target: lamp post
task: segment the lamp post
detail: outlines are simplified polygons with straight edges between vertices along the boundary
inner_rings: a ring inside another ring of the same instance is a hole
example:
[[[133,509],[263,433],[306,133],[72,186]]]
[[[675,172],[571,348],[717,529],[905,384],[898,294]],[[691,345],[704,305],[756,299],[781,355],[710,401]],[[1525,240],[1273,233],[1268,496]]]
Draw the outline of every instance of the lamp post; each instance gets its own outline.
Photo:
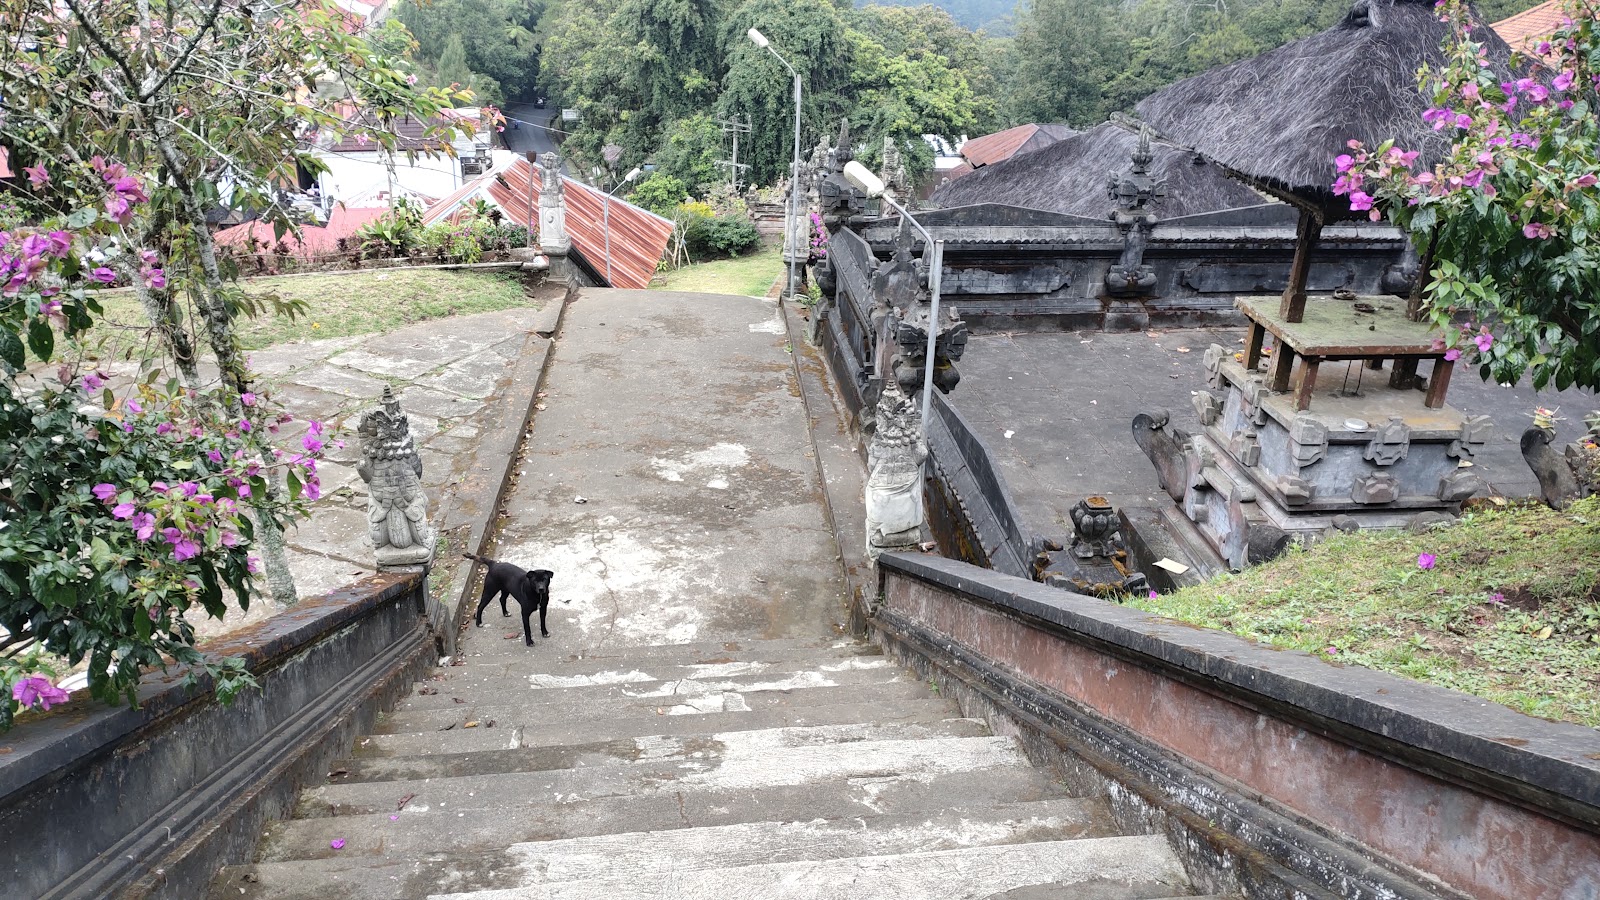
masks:
[[[635,167],[626,174],[621,182],[605,193],[604,208],[604,229],[606,264],[606,279],[608,287],[613,286],[612,281],[612,259],[610,241],[609,216],[609,201],[617,189],[631,182],[641,174],[642,169]]]
[[[800,76],[791,64],[770,45],[769,40],[754,26],[747,31],[748,38],[759,48],[769,51],[792,75],[795,118],[789,211],[785,230],[788,260],[788,295],[792,301],[798,286],[797,273],[799,237],[797,226],[799,186],[798,181],[800,153],[802,85]]]
[[[858,161],[852,160],[844,166],[843,175],[853,185],[867,194],[869,198],[876,197],[897,211],[904,221],[909,223],[921,233],[926,241],[924,259],[927,265],[930,294],[930,318],[927,336],[921,410],[923,433],[927,433],[931,399],[936,343],[939,326],[939,313],[944,241],[935,239],[909,212],[886,193],[884,182]]]

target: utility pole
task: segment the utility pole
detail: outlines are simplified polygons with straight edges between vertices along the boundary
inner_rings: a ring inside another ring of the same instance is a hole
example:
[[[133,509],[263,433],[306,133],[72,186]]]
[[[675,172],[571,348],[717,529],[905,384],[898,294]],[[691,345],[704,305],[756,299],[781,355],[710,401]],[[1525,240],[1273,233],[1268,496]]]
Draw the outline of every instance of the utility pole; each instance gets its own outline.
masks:
[[[730,181],[733,193],[737,195],[739,191],[741,171],[750,167],[738,162],[739,140],[741,134],[750,132],[752,128],[748,122],[741,122],[736,119],[730,120],[715,120],[725,135],[732,134],[732,153],[731,160],[719,160],[715,163],[719,166],[728,166],[730,173]]]

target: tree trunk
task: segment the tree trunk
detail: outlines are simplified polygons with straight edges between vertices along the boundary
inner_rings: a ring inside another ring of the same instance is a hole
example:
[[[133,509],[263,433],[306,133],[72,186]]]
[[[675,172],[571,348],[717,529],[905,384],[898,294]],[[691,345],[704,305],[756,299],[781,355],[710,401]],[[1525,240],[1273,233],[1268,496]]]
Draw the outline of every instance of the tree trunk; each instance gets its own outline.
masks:
[[[177,176],[174,181],[182,198],[181,210],[200,257],[202,289],[197,292],[197,306],[204,322],[207,339],[216,357],[224,384],[231,389],[227,402],[231,412],[242,417],[243,408],[239,397],[249,390],[249,374],[231,322],[224,295],[225,287],[217,261],[214,242],[205,220],[204,208],[187,179]],[[292,573],[289,568],[282,529],[266,510],[257,507],[257,534],[270,595],[279,606],[291,606],[298,600]],[[174,173],[182,172],[181,155],[167,135],[160,135],[157,142],[169,168]],[[268,469],[266,505],[282,502],[284,488],[272,469]]]

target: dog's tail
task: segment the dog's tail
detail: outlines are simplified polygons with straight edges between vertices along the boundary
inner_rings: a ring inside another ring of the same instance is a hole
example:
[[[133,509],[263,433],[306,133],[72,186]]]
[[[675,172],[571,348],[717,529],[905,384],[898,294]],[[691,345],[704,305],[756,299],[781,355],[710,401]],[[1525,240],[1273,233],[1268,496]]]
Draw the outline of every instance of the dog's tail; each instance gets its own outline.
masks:
[[[468,552],[464,552],[463,555],[465,558],[486,564],[492,564],[496,562],[495,560]]]

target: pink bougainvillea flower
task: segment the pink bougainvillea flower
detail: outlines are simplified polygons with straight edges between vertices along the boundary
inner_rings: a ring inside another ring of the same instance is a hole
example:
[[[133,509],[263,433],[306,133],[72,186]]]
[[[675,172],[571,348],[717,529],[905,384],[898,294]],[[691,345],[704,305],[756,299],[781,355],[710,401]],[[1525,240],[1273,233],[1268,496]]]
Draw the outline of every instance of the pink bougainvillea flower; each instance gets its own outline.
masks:
[[[1331,646],[1326,647],[1324,651],[1328,656],[1336,655],[1340,652],[1338,647],[1329,645]]]
[[[108,284],[114,281],[116,277],[115,272],[107,267],[102,266],[94,269],[90,272],[89,277],[93,280],[100,283]]]
[[[302,445],[307,452],[314,453],[320,452],[324,446],[322,441],[312,434],[308,433],[302,437]]]
[[[158,424],[157,429],[156,428],[158,434],[163,435],[167,434],[173,430],[173,426],[169,423],[163,422]]]
[[[128,410],[136,414],[142,414],[144,410],[141,404],[135,399],[131,398],[127,400],[125,405]]]
[[[92,494],[104,503],[116,497],[118,493],[118,487],[109,483],[101,483],[96,485],[92,489]]]
[[[142,262],[147,265],[153,266],[158,262],[159,256],[156,251],[147,248],[139,250],[138,254]]]
[[[186,537],[173,544],[173,556],[176,561],[182,562],[192,558],[199,554],[200,548],[195,542]]]
[[[1363,211],[1372,209],[1373,205],[1373,197],[1362,191],[1354,191],[1349,195],[1350,207],[1354,211]]]
[[[1491,334],[1486,332],[1476,335],[1473,340],[1475,344],[1480,352],[1487,352],[1493,344],[1494,339]]]
[[[1575,180],[1573,184],[1577,187],[1582,188],[1594,186],[1600,180],[1595,173],[1586,173]]]
[[[1552,87],[1559,91],[1565,91],[1570,88],[1574,80],[1574,73],[1570,70],[1563,70],[1551,83]]]
[[[340,850],[344,848],[346,844],[345,840],[341,838],[333,839],[330,843],[330,847],[335,850]]]
[[[41,707],[48,712],[53,704],[60,704],[69,700],[69,693],[57,687],[46,678],[38,676],[31,676],[18,681],[13,687],[13,699],[25,708]]]
[[[131,518],[130,524],[135,530],[136,537],[141,541],[148,541],[154,534],[155,519],[151,513],[138,513]]]
[[[220,541],[224,547],[234,547],[238,546],[240,539],[236,533],[229,531],[224,531],[221,536]]]
[[[112,514],[115,519],[122,520],[126,520],[132,518],[136,512],[136,506],[131,502],[125,502],[119,504],[112,509]]]
[[[163,269],[157,268],[146,268],[141,270],[141,275],[147,287],[153,290],[157,290],[165,288],[167,284],[167,280]]]
[[[1548,239],[1553,233],[1552,229],[1546,224],[1537,222],[1530,222],[1523,227],[1524,236],[1530,239]]]
[[[247,559],[247,570],[253,574],[261,572],[261,565],[259,557],[253,556],[249,556]]]
[[[1459,359],[1461,355],[1461,351],[1457,348],[1451,348],[1445,352],[1444,359],[1448,361],[1455,361]]]
[[[90,372],[83,376],[82,383],[82,388],[85,393],[93,393],[98,391],[104,386],[104,380],[95,372]]]
[[[252,407],[255,405],[257,397],[253,392],[244,392],[240,398],[242,404],[246,407]]]
[[[1418,568],[1424,570],[1429,570],[1434,568],[1436,564],[1437,558],[1434,554],[1426,553],[1421,553],[1417,559]]]

